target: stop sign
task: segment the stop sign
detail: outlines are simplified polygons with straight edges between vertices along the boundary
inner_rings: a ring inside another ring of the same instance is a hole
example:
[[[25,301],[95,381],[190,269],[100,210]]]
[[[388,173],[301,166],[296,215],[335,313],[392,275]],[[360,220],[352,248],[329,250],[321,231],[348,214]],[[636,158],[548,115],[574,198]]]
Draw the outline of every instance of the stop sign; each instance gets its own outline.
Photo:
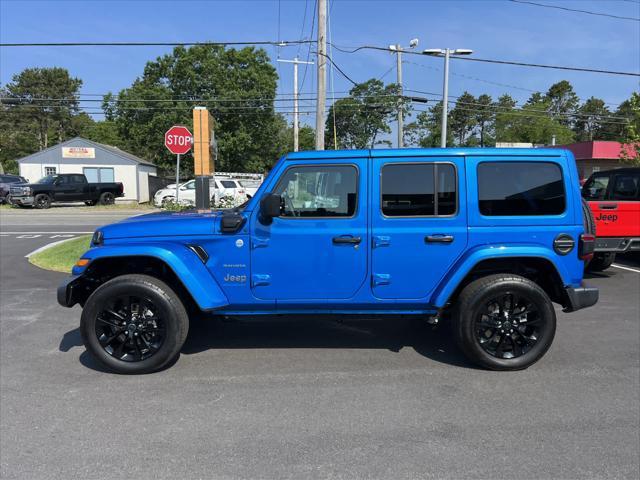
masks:
[[[192,136],[190,131],[186,127],[177,125],[170,128],[165,134],[165,146],[174,154],[185,154],[191,149],[192,143]]]

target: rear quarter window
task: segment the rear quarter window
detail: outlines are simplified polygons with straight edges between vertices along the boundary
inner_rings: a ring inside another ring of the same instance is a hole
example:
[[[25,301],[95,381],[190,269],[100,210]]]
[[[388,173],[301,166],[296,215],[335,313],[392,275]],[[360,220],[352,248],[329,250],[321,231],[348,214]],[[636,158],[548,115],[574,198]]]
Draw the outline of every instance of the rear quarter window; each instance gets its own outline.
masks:
[[[565,192],[561,169],[559,165],[549,162],[484,162],[478,165],[478,182],[479,208],[482,215],[489,216],[524,216],[559,215],[565,211]]]

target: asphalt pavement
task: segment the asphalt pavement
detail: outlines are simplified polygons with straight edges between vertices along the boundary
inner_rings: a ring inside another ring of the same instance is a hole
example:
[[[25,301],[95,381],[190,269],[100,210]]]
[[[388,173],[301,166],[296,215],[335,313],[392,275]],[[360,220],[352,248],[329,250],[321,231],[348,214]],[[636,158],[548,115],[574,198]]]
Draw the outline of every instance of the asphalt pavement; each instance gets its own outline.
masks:
[[[122,376],[104,372],[83,349],[78,329],[80,308],[66,309],[56,305],[55,288],[66,275],[43,271],[27,263],[25,254],[70,232],[91,232],[95,227],[130,214],[126,212],[84,214],[52,212],[0,212],[0,477],[4,479],[81,479],[312,478],[506,478],[640,478],[640,263],[633,259],[619,259],[618,266],[587,280],[601,289],[601,300],[595,307],[570,314],[559,313],[556,339],[546,357],[526,371],[508,373],[477,370],[453,347],[445,328],[435,329],[415,319],[334,321],[312,318],[286,318],[265,321],[195,322],[177,364],[162,372],[141,376]]]

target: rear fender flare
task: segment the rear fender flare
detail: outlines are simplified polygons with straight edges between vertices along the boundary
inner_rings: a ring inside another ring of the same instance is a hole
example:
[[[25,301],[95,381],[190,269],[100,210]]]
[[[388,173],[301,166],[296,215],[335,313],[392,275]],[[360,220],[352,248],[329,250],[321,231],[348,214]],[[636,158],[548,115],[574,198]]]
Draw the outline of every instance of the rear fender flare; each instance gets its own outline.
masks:
[[[562,267],[562,262],[557,262],[557,257],[555,253],[549,249],[535,245],[504,245],[499,247],[491,246],[482,246],[471,250],[461,258],[456,263],[438,285],[432,296],[431,301],[434,306],[441,308],[445,306],[458,287],[473,268],[481,262],[485,260],[494,259],[505,259],[519,257],[539,258],[547,261],[551,263],[565,284],[569,284],[568,280],[570,277],[566,269]]]

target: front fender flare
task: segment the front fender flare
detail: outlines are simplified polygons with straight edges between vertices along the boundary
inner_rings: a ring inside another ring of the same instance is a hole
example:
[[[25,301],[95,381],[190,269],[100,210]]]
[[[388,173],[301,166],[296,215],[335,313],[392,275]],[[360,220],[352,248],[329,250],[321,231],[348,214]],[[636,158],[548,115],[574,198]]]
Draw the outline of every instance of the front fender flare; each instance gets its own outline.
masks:
[[[151,244],[108,245],[92,248],[85,253],[82,257],[90,260],[89,266],[96,260],[108,258],[129,257],[150,257],[160,260],[171,269],[202,310],[211,310],[227,306],[229,302],[218,284],[205,265],[196,254],[184,245],[165,242],[159,242]],[[73,267],[72,275],[82,275],[85,269],[81,267]]]
[[[519,245],[487,246],[480,246],[470,250],[469,252],[458,260],[439,284],[432,295],[431,302],[434,306],[441,308],[446,305],[452,295],[461,283],[477,264],[485,260],[494,259],[502,259],[520,257],[540,258],[551,263],[565,284],[568,284],[570,276],[561,263],[556,261],[557,255],[549,249],[536,245],[517,244]]]

